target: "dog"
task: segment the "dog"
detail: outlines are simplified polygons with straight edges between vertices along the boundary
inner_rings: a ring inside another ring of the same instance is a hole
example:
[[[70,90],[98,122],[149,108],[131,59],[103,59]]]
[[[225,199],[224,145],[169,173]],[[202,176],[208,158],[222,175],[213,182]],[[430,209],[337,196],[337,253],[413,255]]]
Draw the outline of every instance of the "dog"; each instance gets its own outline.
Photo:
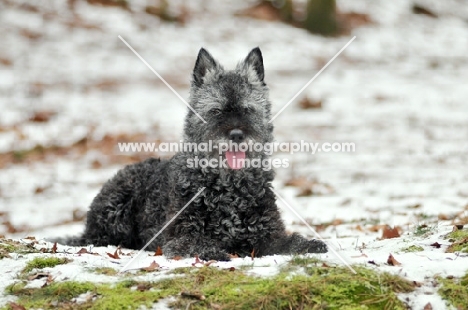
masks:
[[[266,153],[252,150],[243,151],[233,147],[234,143],[271,143],[273,139],[273,126],[269,121],[271,117],[268,86],[264,83],[264,69],[262,53],[257,46],[232,70],[225,70],[204,48],[200,49],[193,72],[189,102],[194,111],[189,110],[184,123],[184,142],[200,144],[211,141],[215,147],[223,143],[230,143],[231,147],[220,154],[215,150],[180,151],[169,160],[151,159],[125,167],[106,183],[93,201],[88,212],[85,230],[81,236],[70,238],[65,243],[71,245],[92,245],[99,246],[116,245],[132,249],[142,249],[164,226],[168,226],[147,246],[150,251],[160,247],[167,257],[192,257],[196,255],[205,260],[229,261],[232,255],[250,256],[253,251],[258,256],[281,254],[326,253],[327,249],[326,243],[315,239],[309,240],[296,233],[288,235],[276,204],[271,182],[274,178],[274,170],[245,164],[248,160],[262,162],[270,158]],[[209,167],[198,165],[203,160],[219,159],[224,165]]]

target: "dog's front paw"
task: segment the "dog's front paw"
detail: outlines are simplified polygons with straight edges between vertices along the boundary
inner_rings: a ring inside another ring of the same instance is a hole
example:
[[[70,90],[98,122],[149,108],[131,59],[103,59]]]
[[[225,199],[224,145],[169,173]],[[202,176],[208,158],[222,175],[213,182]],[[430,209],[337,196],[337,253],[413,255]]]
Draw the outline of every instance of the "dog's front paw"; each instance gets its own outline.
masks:
[[[307,240],[307,253],[326,253],[328,252],[327,245],[322,241],[317,239]]]

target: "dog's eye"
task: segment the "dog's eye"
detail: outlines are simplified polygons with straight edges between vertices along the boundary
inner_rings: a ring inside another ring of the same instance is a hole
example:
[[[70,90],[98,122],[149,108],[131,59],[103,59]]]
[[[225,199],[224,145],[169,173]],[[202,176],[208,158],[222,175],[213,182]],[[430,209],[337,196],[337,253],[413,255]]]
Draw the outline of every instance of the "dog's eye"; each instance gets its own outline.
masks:
[[[211,115],[216,116],[220,115],[221,114],[221,110],[219,109],[211,109],[210,112]]]

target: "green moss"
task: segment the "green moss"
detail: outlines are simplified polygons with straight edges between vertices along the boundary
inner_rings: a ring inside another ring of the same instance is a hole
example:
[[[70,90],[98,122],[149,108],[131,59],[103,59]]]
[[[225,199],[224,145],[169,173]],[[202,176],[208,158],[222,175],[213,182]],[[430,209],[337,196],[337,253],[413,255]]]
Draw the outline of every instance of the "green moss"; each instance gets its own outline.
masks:
[[[41,269],[49,267],[54,267],[61,264],[65,264],[70,262],[71,260],[67,258],[49,257],[37,257],[32,260],[28,262],[26,266],[23,270],[23,273],[27,273],[33,270],[34,269]]]
[[[414,235],[419,236],[429,235],[429,234],[435,230],[435,227],[432,227],[425,224],[421,225],[418,225],[415,230]]]
[[[447,303],[453,306],[457,309],[465,309],[466,305],[468,305],[468,273],[462,277],[457,279],[452,277],[448,278],[438,278],[439,283],[443,285],[441,287],[438,291],[441,296],[447,301]]]
[[[446,239],[454,239],[454,241],[459,241],[463,239],[468,238],[468,230],[457,230],[450,233],[445,236]]]
[[[419,252],[424,251],[424,248],[420,246],[414,245],[412,245],[401,249],[400,251],[403,252],[407,253],[412,252]]]
[[[139,282],[128,280],[112,284],[101,284],[70,282],[54,283],[43,288],[25,290],[23,282],[7,287],[7,292],[18,297],[18,303],[28,308],[66,308],[74,297],[86,292],[91,292],[97,297],[92,301],[88,301],[82,304],[73,303],[73,309],[135,309],[143,305],[149,307],[162,298],[173,296],[179,296],[172,306],[185,309],[190,302],[190,309],[206,309],[216,305],[224,309],[323,309],[405,309],[404,304],[396,297],[399,292],[411,292],[414,284],[399,277],[358,266],[353,267],[359,274],[353,274],[347,267],[328,267],[316,259],[295,257],[274,277],[259,277],[248,275],[239,270],[220,269],[213,267],[191,268],[179,268],[173,271],[175,277],[155,282]],[[181,292],[196,295],[205,296],[204,300],[179,297]]]
[[[30,253],[37,253],[40,251],[36,249],[35,249],[33,245],[19,242],[10,239],[0,238],[0,259],[7,257],[11,257],[11,253],[25,254]]]
[[[457,252],[461,252],[468,253],[468,230],[457,230],[450,233],[445,236],[445,239],[449,239],[449,241],[453,243],[447,248],[446,252],[450,253]]]
[[[101,268],[95,268],[90,270],[95,273],[111,276],[113,276],[119,273],[118,272],[116,269],[109,267],[99,267]]]

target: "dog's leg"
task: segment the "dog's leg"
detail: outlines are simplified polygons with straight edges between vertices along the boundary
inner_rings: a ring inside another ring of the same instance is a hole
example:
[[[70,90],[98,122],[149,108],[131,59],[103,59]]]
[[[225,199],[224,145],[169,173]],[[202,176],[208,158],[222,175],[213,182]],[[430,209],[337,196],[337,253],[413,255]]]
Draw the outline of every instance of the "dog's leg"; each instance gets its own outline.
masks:
[[[198,255],[200,259],[206,260],[229,261],[230,258],[227,252],[221,248],[221,246],[214,240],[209,240],[203,236],[189,235],[184,235],[177,238],[173,238],[164,245],[162,249],[165,256],[169,258],[177,256],[188,257],[193,257],[196,255]]]
[[[324,242],[315,239],[309,240],[296,233],[287,236],[283,221],[276,205],[274,193],[268,189],[263,200],[264,204],[262,218],[267,220],[261,221],[263,225],[263,231],[266,232],[259,240],[257,246],[259,255],[288,254],[322,253],[327,253],[327,247]]]
[[[288,235],[284,234],[281,238],[275,238],[263,243],[262,250],[260,254],[264,255],[281,254],[294,254],[317,253],[327,253],[327,247],[325,243],[319,240],[315,239],[309,240],[296,233],[292,233],[294,234]]]

